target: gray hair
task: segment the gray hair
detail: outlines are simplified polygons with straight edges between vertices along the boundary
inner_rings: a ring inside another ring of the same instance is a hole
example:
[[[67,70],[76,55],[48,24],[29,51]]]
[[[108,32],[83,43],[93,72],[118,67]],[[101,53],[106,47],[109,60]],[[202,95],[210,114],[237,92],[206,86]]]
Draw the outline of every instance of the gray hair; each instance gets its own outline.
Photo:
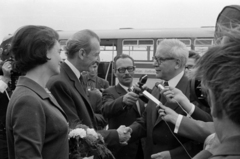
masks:
[[[177,39],[165,39],[161,41],[157,47],[157,51],[163,52],[163,53],[168,55],[170,57],[176,58],[180,60],[180,66],[181,68],[185,67],[189,54],[189,52],[185,44],[179,40]]]
[[[84,49],[87,53],[87,54],[91,52],[91,45],[90,41],[92,38],[96,38],[100,43],[100,39],[96,33],[90,30],[85,29],[87,30],[82,30],[78,32],[77,32],[70,38],[68,40],[65,49],[66,47],[66,51],[67,57],[71,59],[74,58],[75,54],[81,49]]]

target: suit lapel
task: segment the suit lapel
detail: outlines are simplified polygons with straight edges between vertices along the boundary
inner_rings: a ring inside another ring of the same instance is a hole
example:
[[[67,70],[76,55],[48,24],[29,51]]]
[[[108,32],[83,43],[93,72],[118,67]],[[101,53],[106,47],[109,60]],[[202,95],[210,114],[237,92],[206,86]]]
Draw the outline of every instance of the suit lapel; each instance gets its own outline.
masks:
[[[65,63],[63,63],[61,67],[63,69],[65,73],[68,77],[71,82],[73,82],[73,84],[76,90],[78,91],[82,98],[85,103],[85,105],[88,110],[88,112],[90,116],[93,120],[93,122],[97,122],[95,120],[94,113],[88,98],[86,92],[84,90],[83,86],[81,85],[79,80],[69,66]]]
[[[86,92],[85,92],[83,87],[79,80],[70,68],[65,62],[64,64],[63,62],[62,67],[65,71],[65,72],[69,78],[74,84],[75,89],[76,89],[85,101],[90,105],[90,103],[87,97],[87,96]]]
[[[54,106],[58,109],[60,110],[60,112],[64,115],[67,120],[68,122],[68,120],[67,116],[63,110],[59,105],[55,99],[51,94],[49,98],[49,99]]]

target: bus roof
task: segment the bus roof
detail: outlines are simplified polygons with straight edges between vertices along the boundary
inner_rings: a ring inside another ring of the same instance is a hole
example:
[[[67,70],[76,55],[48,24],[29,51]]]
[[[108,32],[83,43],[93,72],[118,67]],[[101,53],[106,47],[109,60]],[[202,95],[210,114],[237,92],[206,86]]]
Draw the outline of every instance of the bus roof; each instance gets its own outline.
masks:
[[[215,28],[213,27],[211,28],[183,28],[153,29],[125,29],[105,30],[92,30],[97,33],[101,39],[122,39],[129,38],[127,39],[142,38],[187,38],[191,37],[196,38],[213,38]],[[73,34],[77,32],[78,31],[60,31],[62,30],[58,31],[60,37],[60,41],[62,39],[69,39]]]

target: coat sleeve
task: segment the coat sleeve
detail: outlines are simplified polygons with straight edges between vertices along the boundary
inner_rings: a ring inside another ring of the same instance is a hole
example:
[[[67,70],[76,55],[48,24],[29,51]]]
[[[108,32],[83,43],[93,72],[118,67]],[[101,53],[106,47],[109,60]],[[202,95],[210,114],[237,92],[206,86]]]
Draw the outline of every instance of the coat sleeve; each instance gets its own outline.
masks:
[[[146,122],[146,112],[147,114],[146,108],[145,110],[140,118],[139,118],[129,126],[132,130],[131,138],[130,138],[129,142],[133,142],[140,139],[140,138],[145,137],[147,136],[147,132],[146,127],[147,129]]]
[[[195,106],[195,109],[192,115],[191,114],[192,118],[193,118],[197,120],[206,121],[204,122],[209,122],[213,121],[211,115],[208,113],[199,108],[200,107]]]
[[[97,132],[100,133],[103,137],[107,147],[112,149],[120,146],[121,145],[119,141],[119,136],[117,131],[113,129],[109,129],[111,130],[101,130]]]
[[[30,158],[38,159],[42,159],[42,150],[45,137],[46,125],[46,120],[44,111],[41,105],[41,102],[32,96],[25,96],[16,101],[16,102],[12,110],[11,115],[11,123],[13,131],[14,139],[15,158],[21,158],[32,159]]]
[[[183,117],[183,118],[180,125],[179,129],[178,134],[186,137],[203,143],[207,137],[208,136],[211,134],[215,132],[215,131],[214,127],[213,122],[205,122],[197,120],[186,118],[188,117]]]
[[[109,91],[109,89],[103,91],[102,104],[102,113],[104,117],[108,119],[109,118],[113,118],[111,117],[117,116],[121,114],[127,110],[123,109],[123,104],[124,106],[123,100],[123,96],[121,96],[117,98],[115,98],[113,94]]]

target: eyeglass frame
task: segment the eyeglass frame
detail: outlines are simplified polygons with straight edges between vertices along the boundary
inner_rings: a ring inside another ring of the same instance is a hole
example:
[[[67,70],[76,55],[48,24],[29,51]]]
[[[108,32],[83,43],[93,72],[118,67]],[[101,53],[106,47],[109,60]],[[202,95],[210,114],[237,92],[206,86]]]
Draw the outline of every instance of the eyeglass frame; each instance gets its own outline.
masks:
[[[154,56],[152,58],[153,62],[154,60],[157,61],[157,62],[159,65],[164,62],[170,60],[175,60],[177,59],[172,57],[166,58],[162,58]]]
[[[119,72],[117,73],[125,73],[126,71],[126,70],[130,73],[134,72],[136,67],[134,66],[131,66],[127,67],[122,67],[115,69]],[[124,69],[124,71],[119,71],[119,69]],[[134,69],[131,71],[129,71],[129,69]]]

